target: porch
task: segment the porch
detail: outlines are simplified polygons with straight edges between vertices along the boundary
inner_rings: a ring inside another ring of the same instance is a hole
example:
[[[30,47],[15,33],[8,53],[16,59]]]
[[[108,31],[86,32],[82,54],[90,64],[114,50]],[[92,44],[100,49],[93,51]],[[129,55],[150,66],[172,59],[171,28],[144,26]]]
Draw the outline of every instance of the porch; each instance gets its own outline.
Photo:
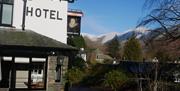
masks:
[[[62,83],[63,79],[62,77],[65,73],[67,69],[68,65],[68,63],[72,60],[74,55],[76,51],[76,49],[72,47],[55,40],[39,34],[29,30],[24,31],[15,29],[0,29],[0,48],[1,78],[2,78],[0,82],[0,91],[47,91],[52,88],[52,91],[60,91],[63,87]]]

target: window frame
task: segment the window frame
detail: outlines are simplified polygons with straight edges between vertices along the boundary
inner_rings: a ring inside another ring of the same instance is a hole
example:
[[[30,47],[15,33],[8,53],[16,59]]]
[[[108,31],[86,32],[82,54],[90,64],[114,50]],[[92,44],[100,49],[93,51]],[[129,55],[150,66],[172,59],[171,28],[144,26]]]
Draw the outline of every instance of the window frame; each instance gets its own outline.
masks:
[[[11,1],[13,2],[6,2],[6,0],[1,0],[0,3],[0,26],[3,26],[12,27],[13,20],[13,16],[14,6],[14,0]],[[11,20],[10,24],[4,24],[2,23],[3,11],[3,5],[12,5],[11,19]]]

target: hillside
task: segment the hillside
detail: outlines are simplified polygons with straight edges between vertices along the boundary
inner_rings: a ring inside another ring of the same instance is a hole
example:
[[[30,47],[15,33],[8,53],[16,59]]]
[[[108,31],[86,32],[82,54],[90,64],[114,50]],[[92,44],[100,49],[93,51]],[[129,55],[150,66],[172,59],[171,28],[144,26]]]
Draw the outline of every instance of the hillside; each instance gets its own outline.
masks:
[[[106,45],[105,44],[110,41],[117,35],[119,42],[123,45],[131,36],[135,35],[137,39],[139,39],[141,41],[144,52],[146,52],[146,55],[144,56],[153,56],[152,53],[158,53],[159,51],[164,53],[165,54],[169,56],[167,57],[177,58],[180,54],[180,39],[177,39],[173,41],[169,41],[169,36],[160,28],[152,30],[148,30],[144,28],[135,28],[137,29],[128,30],[127,32],[123,33],[113,33],[105,34],[98,36],[91,35],[87,34],[83,35],[84,38],[88,47],[91,48],[97,48],[104,52],[105,54],[106,50]],[[179,36],[180,34],[180,29],[171,29],[174,31],[168,31],[174,36]]]
[[[122,33],[113,32],[111,33],[104,34],[97,36],[85,33],[83,33],[83,37],[88,41],[90,40],[96,44],[104,44],[109,41],[112,40],[116,35],[118,38],[118,40],[122,42],[123,41],[125,41],[129,39],[133,34],[137,36],[137,38],[141,38],[143,36],[147,35],[149,32],[146,28],[140,27],[139,28],[127,30],[129,31]]]

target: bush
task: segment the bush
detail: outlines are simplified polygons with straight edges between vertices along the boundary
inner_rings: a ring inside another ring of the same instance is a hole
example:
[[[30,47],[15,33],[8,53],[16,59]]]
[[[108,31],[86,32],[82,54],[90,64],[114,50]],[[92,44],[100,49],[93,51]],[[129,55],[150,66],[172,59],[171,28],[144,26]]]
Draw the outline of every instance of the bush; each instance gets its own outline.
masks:
[[[80,57],[76,57],[74,61],[73,60],[72,65],[73,67],[83,69],[81,70],[85,69],[86,65],[86,62],[84,61],[85,60]]]
[[[110,87],[115,91],[117,91],[117,89],[125,83],[126,83],[128,79],[126,75],[122,72],[115,70],[113,70],[111,71],[107,73],[106,72],[104,79],[105,77],[104,84],[105,86]]]
[[[84,76],[83,70],[82,72],[79,68],[71,68],[73,69],[69,69],[66,75],[67,82],[71,85],[70,86],[77,84],[82,81],[82,80]]]

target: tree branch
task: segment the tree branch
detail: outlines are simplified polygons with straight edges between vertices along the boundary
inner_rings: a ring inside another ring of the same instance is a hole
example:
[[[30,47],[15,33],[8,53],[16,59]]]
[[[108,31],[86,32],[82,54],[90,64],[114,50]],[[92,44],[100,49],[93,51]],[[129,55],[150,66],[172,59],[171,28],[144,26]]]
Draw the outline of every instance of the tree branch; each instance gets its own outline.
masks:
[[[174,39],[175,38],[172,34],[167,31],[170,31],[166,28],[167,27],[163,25],[163,24],[160,20],[155,17],[151,15],[148,15],[151,17],[160,24],[165,31],[170,37]]]

